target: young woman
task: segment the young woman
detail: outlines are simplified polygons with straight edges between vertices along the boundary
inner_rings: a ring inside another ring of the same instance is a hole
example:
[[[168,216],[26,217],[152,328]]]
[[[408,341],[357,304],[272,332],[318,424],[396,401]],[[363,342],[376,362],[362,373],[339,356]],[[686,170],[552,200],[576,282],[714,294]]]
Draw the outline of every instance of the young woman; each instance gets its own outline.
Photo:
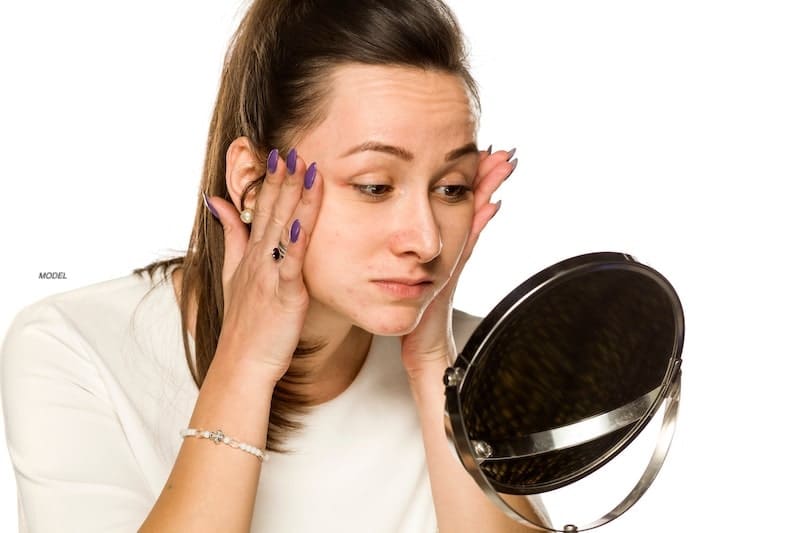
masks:
[[[480,233],[499,208],[489,198],[517,166],[510,151],[481,151],[475,146],[480,106],[475,84],[468,71],[461,32],[449,9],[438,0],[256,0],[244,17],[229,50],[210,130],[195,222],[186,255],[146,266],[129,276],[47,298],[22,310],[10,328],[2,351],[2,391],[8,444],[18,481],[22,529],[30,531],[259,531],[283,533],[314,531],[505,532],[525,529],[504,516],[479,490],[450,449],[444,432],[443,372],[478,320],[452,309],[452,296],[460,273]]]

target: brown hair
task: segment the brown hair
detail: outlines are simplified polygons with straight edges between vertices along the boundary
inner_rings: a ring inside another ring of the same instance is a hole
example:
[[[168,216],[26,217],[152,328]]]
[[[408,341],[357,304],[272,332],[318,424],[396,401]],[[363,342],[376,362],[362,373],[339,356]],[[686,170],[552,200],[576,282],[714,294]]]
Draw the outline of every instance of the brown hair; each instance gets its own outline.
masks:
[[[226,152],[231,141],[246,135],[262,162],[271,148],[276,147],[284,154],[295,145],[301,134],[323,121],[327,82],[334,67],[348,63],[407,66],[440,71],[462,77],[478,111],[480,107],[476,84],[469,73],[463,36],[454,15],[441,0],[255,0],[245,15],[232,39],[226,56],[218,95],[210,125],[205,163],[199,190],[232,201],[226,186]],[[133,272],[139,275],[146,271],[152,277],[159,268],[166,274],[172,265],[183,268],[183,282],[179,305],[182,318],[185,355],[196,384],[201,386],[215,353],[224,313],[221,277],[224,254],[223,228],[209,213],[198,194],[195,220],[186,255],[154,262]],[[292,365],[276,387],[272,400],[266,449],[284,452],[280,447],[289,431],[301,428],[296,416],[307,411],[308,399],[287,389],[285,384],[300,383],[304,376]],[[187,330],[187,317],[191,295],[197,299],[195,342],[196,368],[192,361]],[[296,358],[306,355],[314,349],[302,342],[295,352]],[[263,182],[262,178],[250,183],[242,195]]]

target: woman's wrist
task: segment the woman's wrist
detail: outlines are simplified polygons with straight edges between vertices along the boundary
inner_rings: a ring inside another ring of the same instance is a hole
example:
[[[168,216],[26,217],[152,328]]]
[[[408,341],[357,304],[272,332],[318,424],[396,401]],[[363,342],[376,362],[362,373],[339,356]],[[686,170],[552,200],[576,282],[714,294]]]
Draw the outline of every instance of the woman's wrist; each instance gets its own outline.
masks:
[[[451,364],[454,359],[454,354],[449,350],[444,349],[428,353],[422,356],[412,358],[413,364],[406,365],[406,370],[409,382],[413,390],[420,387],[430,387],[432,383],[443,385],[443,378],[445,371]]]
[[[231,353],[218,349],[201,386],[199,398],[188,427],[213,431],[219,429],[243,442],[254,444],[263,442],[268,429],[267,424],[276,383],[273,373],[265,371],[255,361],[234,357]]]
[[[279,368],[272,364],[266,362],[248,349],[228,342],[221,336],[209,371],[215,366],[232,377],[236,376],[261,387],[269,387],[271,392],[288,369]]]

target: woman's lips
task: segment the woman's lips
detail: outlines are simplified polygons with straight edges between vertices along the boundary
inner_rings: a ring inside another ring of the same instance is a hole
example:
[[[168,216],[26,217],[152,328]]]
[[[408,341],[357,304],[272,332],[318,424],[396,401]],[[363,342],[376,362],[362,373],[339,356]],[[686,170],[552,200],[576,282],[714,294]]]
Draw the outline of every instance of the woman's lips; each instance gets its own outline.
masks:
[[[429,280],[422,280],[418,281],[410,280],[390,280],[374,280],[373,283],[377,285],[381,290],[399,298],[412,299],[420,297],[433,288],[433,282]]]

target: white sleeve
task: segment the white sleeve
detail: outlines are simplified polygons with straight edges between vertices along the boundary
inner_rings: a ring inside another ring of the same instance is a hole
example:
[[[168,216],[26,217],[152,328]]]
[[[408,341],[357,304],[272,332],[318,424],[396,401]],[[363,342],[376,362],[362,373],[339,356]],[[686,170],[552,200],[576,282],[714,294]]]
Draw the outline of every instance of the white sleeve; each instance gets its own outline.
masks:
[[[0,392],[8,447],[16,478],[21,513],[20,524],[32,533],[47,533],[56,531],[107,532],[135,532],[149,513],[154,500],[132,452],[116,413],[109,402],[96,368],[87,355],[88,343],[65,321],[46,320],[32,312],[19,314],[8,331],[0,353]]]

